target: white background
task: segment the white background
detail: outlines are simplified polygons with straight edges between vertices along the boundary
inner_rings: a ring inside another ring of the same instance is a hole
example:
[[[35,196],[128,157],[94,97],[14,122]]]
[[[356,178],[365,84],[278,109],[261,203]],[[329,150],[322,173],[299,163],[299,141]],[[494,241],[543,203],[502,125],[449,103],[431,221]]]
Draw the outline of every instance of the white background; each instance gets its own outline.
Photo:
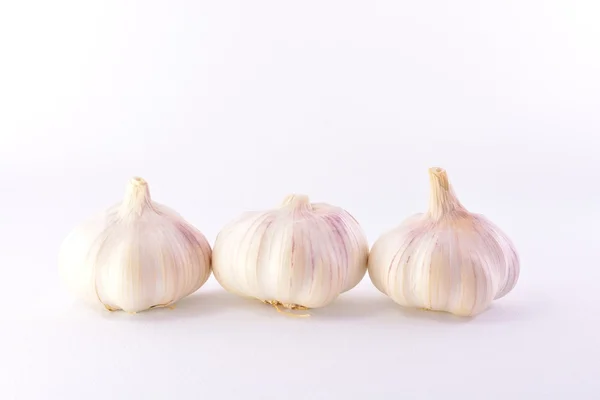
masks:
[[[600,143],[600,4],[596,1],[261,1],[3,1],[0,6],[0,300],[3,307],[0,335],[0,398],[5,399],[444,399],[600,399],[599,147]],[[360,286],[305,320],[288,318],[261,303],[242,300],[223,291],[213,279],[174,310],[156,310],[134,316],[89,310],[67,295],[58,278],[56,259],[61,240],[78,222],[121,199],[127,179],[136,174],[148,180],[154,199],[175,209],[205,233],[212,244],[221,226],[245,210],[275,207],[291,191],[347,208],[362,224],[370,241],[428,205],[428,166],[445,167],[464,206],[488,216],[514,240],[522,257],[522,274],[516,289],[477,318],[466,320],[442,314],[404,310],[375,290],[367,276]]]

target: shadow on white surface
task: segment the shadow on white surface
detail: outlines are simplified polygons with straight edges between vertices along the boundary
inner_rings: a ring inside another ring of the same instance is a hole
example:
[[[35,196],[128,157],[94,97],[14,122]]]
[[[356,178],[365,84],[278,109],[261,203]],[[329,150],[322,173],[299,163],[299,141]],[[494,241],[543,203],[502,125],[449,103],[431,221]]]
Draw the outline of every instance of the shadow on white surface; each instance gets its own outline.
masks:
[[[483,323],[489,324],[530,321],[540,318],[548,308],[540,302],[523,304],[515,301],[495,301],[485,312],[473,317],[461,317],[449,313],[402,307],[387,297],[377,293],[372,295],[356,296],[342,296],[329,306],[312,312],[318,319],[334,321],[377,318],[379,323],[383,320],[396,320],[429,321],[447,324]]]
[[[499,324],[529,322],[543,317],[548,306],[541,302],[523,304],[516,301],[495,301],[488,310],[475,317],[460,317],[444,312],[428,311],[401,307],[390,299],[377,293],[342,295],[331,304],[323,308],[296,312],[297,314],[308,313],[310,318],[295,318],[280,314],[272,307],[255,300],[243,298],[217,289],[200,291],[179,301],[173,309],[163,308],[146,311],[133,315],[122,312],[109,312],[102,310],[96,310],[101,318],[106,320],[153,321],[167,321],[210,318],[221,318],[229,319],[233,317],[242,319],[258,317],[272,319],[319,321],[319,323],[337,323],[345,321],[376,321],[378,325],[386,321],[396,326],[396,321],[404,323],[417,322],[430,322],[450,325],[473,324]]]
[[[157,308],[140,312],[133,315],[120,311],[110,312],[103,310],[98,310],[98,312],[104,319],[119,319],[142,320],[146,321],[150,319],[158,321],[162,320],[169,321],[173,320],[198,319],[215,316],[219,314],[224,314],[230,311],[244,309],[244,300],[223,291],[199,291],[175,303],[174,308]]]

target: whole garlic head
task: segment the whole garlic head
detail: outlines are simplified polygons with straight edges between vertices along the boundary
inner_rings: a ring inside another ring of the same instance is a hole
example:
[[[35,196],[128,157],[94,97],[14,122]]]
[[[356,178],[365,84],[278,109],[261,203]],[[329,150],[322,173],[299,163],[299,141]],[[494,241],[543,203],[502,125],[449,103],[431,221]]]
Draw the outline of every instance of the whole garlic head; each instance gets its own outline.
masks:
[[[290,194],[279,208],[267,211],[246,213],[223,228],[217,237],[213,251],[213,269],[215,278],[227,290],[242,296],[259,299],[271,304],[280,304],[288,308],[318,308],[329,304],[341,293],[349,290],[358,284],[365,275],[368,255],[368,242],[358,222],[346,211],[338,207],[322,203],[310,203],[307,196]]]
[[[174,211],[165,206],[151,200],[147,183],[142,178],[133,178],[129,183],[124,200],[74,229],[63,242],[59,256],[59,268],[61,276],[71,290],[85,300],[101,305],[111,311],[120,309],[132,313],[156,307],[170,306],[182,298],[194,292],[210,277],[211,247],[203,235]]]
[[[376,287],[402,306],[449,312],[461,316],[473,316],[485,310],[493,300],[503,297],[513,289],[519,277],[519,258],[512,243],[504,233],[482,215],[469,213],[457,199],[444,170],[440,168],[431,168],[429,172],[431,190],[429,211],[409,218],[396,228],[380,237],[373,245],[369,258],[369,276]]]

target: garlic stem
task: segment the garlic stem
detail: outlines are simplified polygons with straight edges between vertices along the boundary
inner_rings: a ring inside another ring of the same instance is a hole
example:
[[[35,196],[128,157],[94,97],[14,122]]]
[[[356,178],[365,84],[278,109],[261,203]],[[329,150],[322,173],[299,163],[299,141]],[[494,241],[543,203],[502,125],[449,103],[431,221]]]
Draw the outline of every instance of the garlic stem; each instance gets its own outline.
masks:
[[[130,214],[141,215],[146,206],[152,208],[151,199],[148,185],[146,181],[139,177],[133,177],[130,181],[127,187],[125,196],[121,205],[120,216],[126,216]]]
[[[430,183],[430,201],[428,213],[429,217],[438,220],[449,214],[455,214],[465,210],[457,198],[448,180],[447,174],[445,170],[441,168],[434,167],[429,169]]]
[[[281,207],[291,207],[295,209],[302,209],[313,210],[308,196],[300,194],[291,194],[286,197],[282,203]]]

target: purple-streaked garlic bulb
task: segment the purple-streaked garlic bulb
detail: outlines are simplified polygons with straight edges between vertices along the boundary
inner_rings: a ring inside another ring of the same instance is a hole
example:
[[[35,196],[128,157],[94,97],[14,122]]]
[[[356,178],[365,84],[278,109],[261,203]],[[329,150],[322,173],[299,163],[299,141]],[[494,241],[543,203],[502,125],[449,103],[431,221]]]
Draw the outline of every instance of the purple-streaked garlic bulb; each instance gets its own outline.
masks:
[[[485,310],[493,300],[503,297],[513,289],[518,279],[520,266],[517,253],[511,241],[501,230],[483,216],[470,213],[458,200],[450,184],[445,170],[433,167],[429,171],[431,192],[428,212],[410,217],[395,229],[383,235],[374,243],[369,256],[369,274],[374,286],[402,306],[447,312],[462,316],[473,316]]]
[[[368,255],[368,242],[358,222],[347,212],[341,208],[322,203],[310,203],[308,197],[303,195],[289,195],[279,208],[267,211],[246,213],[223,228],[217,237],[213,251],[213,269],[215,278],[228,291],[246,297],[255,298],[274,305],[281,305],[289,309],[303,309],[323,307],[331,302],[341,293],[349,290],[357,285],[365,275]]]
[[[142,178],[133,178],[129,183],[124,200],[74,229],[64,241],[60,249],[59,262],[60,273],[69,288],[82,299],[104,307],[110,311],[121,310],[133,313],[157,307],[169,307],[182,298],[194,292],[206,282],[211,272],[211,248],[204,236],[172,209],[151,200],[147,183]]]

